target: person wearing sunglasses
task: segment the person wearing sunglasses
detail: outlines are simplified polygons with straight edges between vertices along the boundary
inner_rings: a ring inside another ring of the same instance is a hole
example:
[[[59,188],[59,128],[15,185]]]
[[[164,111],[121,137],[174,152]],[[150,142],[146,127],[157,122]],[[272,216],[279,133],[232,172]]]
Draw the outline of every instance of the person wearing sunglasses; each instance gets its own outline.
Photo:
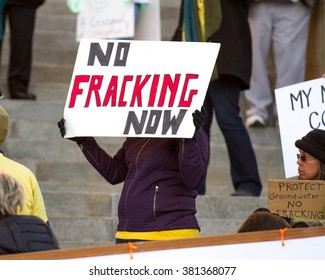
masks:
[[[305,136],[295,142],[295,146],[299,149],[299,154],[297,154],[297,159],[299,179],[304,180],[325,180],[325,130],[319,129],[314,129],[306,134]]]
[[[319,129],[314,129],[295,142],[295,146],[300,150],[297,156],[298,171],[299,175],[298,180],[325,180],[325,130]],[[270,211],[268,208],[257,208],[247,219],[238,230],[237,233],[243,232],[267,230],[273,229],[305,227],[321,226],[325,226],[325,219],[321,220],[310,220],[302,218],[293,218],[285,216],[280,216]],[[324,210],[324,218],[325,216],[325,208]]]

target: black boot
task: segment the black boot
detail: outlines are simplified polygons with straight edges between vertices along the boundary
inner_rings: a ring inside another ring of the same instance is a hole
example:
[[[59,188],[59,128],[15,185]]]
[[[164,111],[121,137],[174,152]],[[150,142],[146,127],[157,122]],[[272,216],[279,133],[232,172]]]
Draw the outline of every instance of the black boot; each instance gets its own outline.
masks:
[[[36,100],[36,95],[32,93],[25,92],[19,91],[13,91],[15,92],[11,92],[11,99],[29,100]]]

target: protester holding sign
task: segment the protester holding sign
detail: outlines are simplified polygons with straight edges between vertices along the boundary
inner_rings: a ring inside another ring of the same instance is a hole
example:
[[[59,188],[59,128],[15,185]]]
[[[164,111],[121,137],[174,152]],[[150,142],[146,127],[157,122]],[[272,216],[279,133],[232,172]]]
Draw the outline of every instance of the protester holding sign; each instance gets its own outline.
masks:
[[[300,154],[297,154],[297,161],[298,167],[299,179],[306,180],[325,180],[325,131],[320,129],[314,129],[308,133],[303,137],[295,142],[295,146],[299,149]]]
[[[134,138],[128,137],[119,150],[113,157],[106,153],[97,143],[93,137],[74,137],[69,139],[76,142],[89,162],[110,184],[116,184],[124,182],[124,186],[121,195],[118,208],[118,215],[119,221],[116,236],[116,243],[123,243],[128,241],[151,240],[162,240],[179,238],[194,237],[198,236],[200,228],[195,216],[196,210],[195,202],[198,192],[198,184],[206,174],[208,151],[208,142],[207,137],[202,128],[206,115],[203,108],[202,111],[196,110],[193,114],[193,122],[196,129],[193,138],[186,139],[172,138],[148,138],[138,137]],[[66,135],[65,121],[63,118],[58,124],[62,137]]]
[[[325,178],[325,130],[318,129],[314,129],[301,138],[295,141],[295,145],[299,150],[297,157],[299,180],[269,180],[268,190],[269,190],[268,208],[273,212],[288,219],[293,227],[297,227],[318,226],[323,225],[324,219],[325,201],[323,181]]]

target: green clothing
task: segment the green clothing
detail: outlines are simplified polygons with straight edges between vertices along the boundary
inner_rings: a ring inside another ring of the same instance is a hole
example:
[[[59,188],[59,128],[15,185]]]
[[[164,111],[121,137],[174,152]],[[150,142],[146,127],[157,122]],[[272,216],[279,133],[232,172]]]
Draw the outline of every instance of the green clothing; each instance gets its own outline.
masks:
[[[3,21],[2,12],[3,8],[5,4],[6,0],[0,0],[0,43],[2,40],[3,36],[3,32],[2,19]]]
[[[209,41],[209,37],[219,29],[222,20],[222,16],[221,5],[219,0],[214,1],[206,0],[184,0],[182,7],[183,11],[183,26],[184,34],[183,39],[184,41],[203,42]]]
[[[182,11],[183,27],[182,41],[199,42],[205,42],[209,41],[209,39],[220,27],[222,19],[222,13],[220,0],[183,0],[181,7]],[[212,75],[211,80],[214,80],[218,78],[218,72],[215,66]]]
[[[222,18],[222,12],[221,7],[220,0],[215,0],[217,1],[204,1],[205,27],[205,35],[206,41],[219,29],[221,24]]]

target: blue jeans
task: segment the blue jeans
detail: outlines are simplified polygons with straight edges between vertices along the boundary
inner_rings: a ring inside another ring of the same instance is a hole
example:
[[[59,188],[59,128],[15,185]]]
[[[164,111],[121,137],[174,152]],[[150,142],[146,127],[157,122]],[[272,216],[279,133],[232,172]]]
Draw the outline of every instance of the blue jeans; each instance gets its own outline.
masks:
[[[233,184],[236,191],[245,191],[249,192],[255,196],[259,196],[261,192],[262,186],[258,171],[256,158],[249,135],[240,115],[239,101],[240,89],[232,79],[221,79],[210,82],[206,97],[204,102],[204,106],[208,114],[207,119],[203,127],[208,136],[210,142],[210,129],[214,111],[217,122],[223,134],[227,146],[230,163],[230,171]],[[204,194],[206,187],[206,181],[204,178],[199,187],[199,194]]]

